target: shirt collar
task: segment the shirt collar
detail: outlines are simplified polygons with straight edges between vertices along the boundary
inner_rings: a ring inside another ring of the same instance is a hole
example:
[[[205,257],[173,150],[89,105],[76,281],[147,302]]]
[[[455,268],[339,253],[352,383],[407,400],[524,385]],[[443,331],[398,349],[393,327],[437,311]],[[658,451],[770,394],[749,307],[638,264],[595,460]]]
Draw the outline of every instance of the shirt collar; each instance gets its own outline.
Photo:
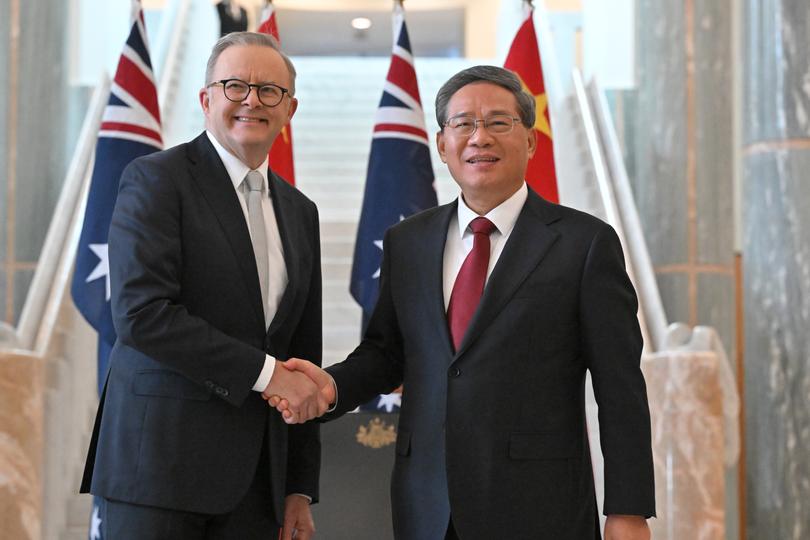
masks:
[[[223,147],[211,132],[206,129],[206,134],[211,142],[224,165],[229,176],[235,188],[239,190],[241,185],[247,174],[251,169],[235,156]],[[264,185],[265,193],[268,193],[268,180],[267,176],[268,172],[269,155],[264,161],[256,170],[262,176]]]
[[[528,197],[528,190],[525,180],[520,188],[511,196],[484,216],[493,223],[502,236],[508,235],[511,231]],[[458,197],[457,216],[460,237],[463,238],[472,220],[480,216],[466,205],[463,196]]]

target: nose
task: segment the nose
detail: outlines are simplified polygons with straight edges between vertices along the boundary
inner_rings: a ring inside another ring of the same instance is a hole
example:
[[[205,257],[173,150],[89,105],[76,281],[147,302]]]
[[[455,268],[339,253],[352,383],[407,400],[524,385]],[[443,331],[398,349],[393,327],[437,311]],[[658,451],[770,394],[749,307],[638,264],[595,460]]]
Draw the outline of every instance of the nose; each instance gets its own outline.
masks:
[[[489,146],[492,142],[493,138],[484,125],[484,121],[478,120],[476,123],[476,129],[468,138],[468,144],[475,146]]]
[[[259,99],[258,96],[259,89],[251,86],[249,87],[247,96],[242,100],[242,104],[247,106],[251,108],[257,108],[263,106],[263,105]]]

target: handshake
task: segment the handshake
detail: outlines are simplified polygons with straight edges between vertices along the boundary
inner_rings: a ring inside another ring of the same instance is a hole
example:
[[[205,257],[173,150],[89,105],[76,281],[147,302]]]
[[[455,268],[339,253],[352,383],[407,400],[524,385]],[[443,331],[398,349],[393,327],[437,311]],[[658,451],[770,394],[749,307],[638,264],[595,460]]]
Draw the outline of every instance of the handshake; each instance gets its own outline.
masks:
[[[293,357],[286,362],[276,361],[276,366],[270,381],[261,395],[271,407],[275,407],[282,415],[284,421],[288,424],[302,423],[322,415],[337,401],[337,391],[335,383],[329,374],[311,362]]]

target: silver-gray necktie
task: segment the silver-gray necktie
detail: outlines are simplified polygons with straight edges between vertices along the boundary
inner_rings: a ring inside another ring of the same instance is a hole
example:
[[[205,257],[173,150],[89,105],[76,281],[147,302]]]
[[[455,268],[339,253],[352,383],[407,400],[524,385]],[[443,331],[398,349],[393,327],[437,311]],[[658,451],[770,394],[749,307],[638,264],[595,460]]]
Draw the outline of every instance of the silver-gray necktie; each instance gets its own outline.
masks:
[[[264,181],[262,176],[258,171],[250,170],[245,178],[248,186],[247,204],[251,237],[258,273],[262,297],[262,303],[266,320],[268,308],[269,266],[268,249],[265,224],[262,208],[262,203],[264,187]]]

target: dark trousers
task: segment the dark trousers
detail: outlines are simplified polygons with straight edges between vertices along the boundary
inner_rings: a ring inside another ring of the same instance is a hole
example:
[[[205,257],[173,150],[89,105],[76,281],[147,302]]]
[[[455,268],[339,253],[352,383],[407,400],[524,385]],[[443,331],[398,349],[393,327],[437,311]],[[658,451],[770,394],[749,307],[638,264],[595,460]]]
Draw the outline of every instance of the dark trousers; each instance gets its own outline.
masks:
[[[235,509],[227,514],[215,515],[201,514],[133,504],[106,499],[102,515],[103,538],[110,540],[278,540],[280,526],[275,521],[272,508],[272,496],[269,483],[269,460],[267,444],[265,440],[253,482],[245,496]]]
[[[445,540],[460,540],[454,528],[452,520],[452,515],[450,521],[449,519],[448,527],[445,538]]]

